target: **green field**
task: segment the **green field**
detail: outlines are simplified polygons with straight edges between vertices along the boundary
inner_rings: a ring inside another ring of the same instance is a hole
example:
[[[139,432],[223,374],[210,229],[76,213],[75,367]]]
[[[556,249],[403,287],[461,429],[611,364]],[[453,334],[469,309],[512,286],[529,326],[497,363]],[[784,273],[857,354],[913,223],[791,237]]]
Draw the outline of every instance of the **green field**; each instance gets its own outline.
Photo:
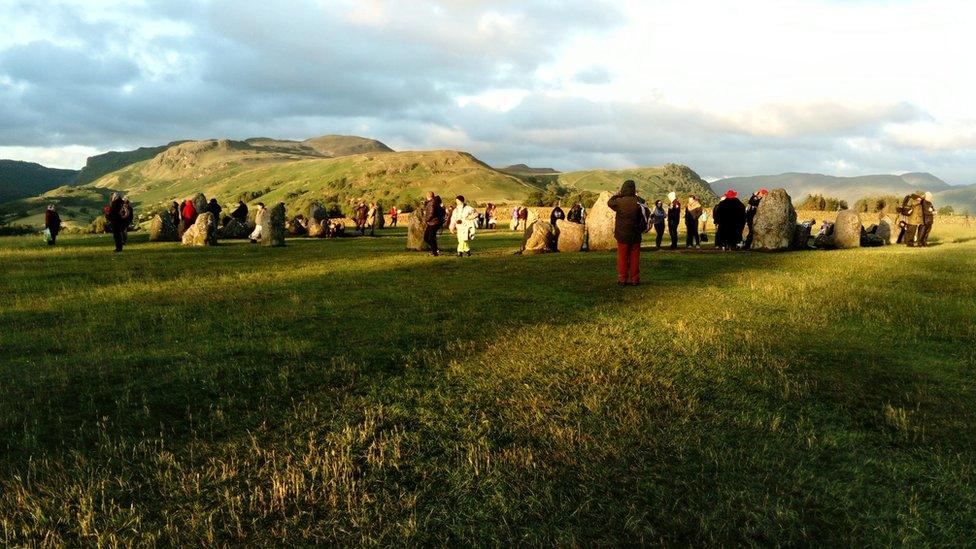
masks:
[[[879,546],[971,545],[976,527],[976,228],[937,226],[931,249],[897,247],[783,254],[645,252],[642,287],[619,289],[610,253],[513,256],[520,240],[508,231],[478,236],[471,259],[405,253],[403,232],[384,231],[381,237],[332,241],[292,240],[280,250],[234,242],[206,250],[146,242],[143,233],[121,254],[111,254],[110,236],[69,236],[50,250],[35,237],[0,240],[0,545],[359,545],[618,545],[622,544]]]

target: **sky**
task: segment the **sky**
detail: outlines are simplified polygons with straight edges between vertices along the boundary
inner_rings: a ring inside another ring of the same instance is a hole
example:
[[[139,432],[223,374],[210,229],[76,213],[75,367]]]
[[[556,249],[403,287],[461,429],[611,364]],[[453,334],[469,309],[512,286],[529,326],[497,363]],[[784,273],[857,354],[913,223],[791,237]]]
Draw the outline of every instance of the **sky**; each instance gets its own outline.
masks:
[[[686,163],[707,179],[795,171],[847,175],[928,171],[954,184],[976,183],[976,74],[971,57],[976,48],[976,2],[957,0],[620,0],[287,0],[0,0],[0,158],[34,161],[53,167],[80,168],[89,155],[187,139],[268,137],[300,139],[327,134],[352,134],[378,139],[399,150],[464,149],[495,166],[519,163],[565,170]]]

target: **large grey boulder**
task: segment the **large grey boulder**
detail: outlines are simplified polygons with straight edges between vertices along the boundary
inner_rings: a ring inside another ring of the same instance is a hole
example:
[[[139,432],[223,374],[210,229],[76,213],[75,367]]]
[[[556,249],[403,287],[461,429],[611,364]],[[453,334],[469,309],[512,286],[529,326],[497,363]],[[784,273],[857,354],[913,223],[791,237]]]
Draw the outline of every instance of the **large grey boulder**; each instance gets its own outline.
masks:
[[[557,220],[556,224],[557,232],[557,248],[559,252],[569,253],[570,252],[581,252],[584,243],[586,234],[586,226],[579,223],[575,223],[564,220]]]
[[[256,223],[262,227],[260,244],[263,246],[276,247],[285,246],[285,207],[283,203],[279,203],[274,207],[260,211],[256,217]]]
[[[235,239],[244,239],[248,237],[251,231],[249,230],[247,226],[236,219],[230,218],[225,225],[218,230],[218,238],[230,240]]]
[[[875,234],[882,239],[885,245],[891,244],[892,228],[891,219],[887,216],[883,216],[879,222]]]
[[[797,250],[810,250],[809,240],[812,232],[813,221],[796,224],[790,247],[790,249]]]
[[[185,246],[211,246],[217,244],[217,226],[213,214],[206,212],[199,215],[195,223],[183,233],[182,244]]]
[[[317,202],[313,202],[309,207],[309,219],[312,220],[313,219],[320,222],[324,220],[328,219],[327,211],[322,204]]]
[[[429,251],[430,248],[424,240],[424,234],[426,227],[426,223],[422,220],[422,216],[419,211],[410,213],[407,226],[407,240],[406,249],[410,251]]]
[[[522,251],[523,254],[540,254],[555,251],[556,247],[556,236],[554,226],[547,221],[537,219],[526,229],[523,236]]]
[[[306,217],[299,215],[286,222],[285,226],[286,230],[290,236],[302,236],[308,233]]]
[[[614,235],[616,213],[608,205],[608,201],[613,195],[609,191],[604,191],[599,196],[595,204],[586,217],[586,229],[588,236],[588,249],[593,251],[612,250],[616,249],[617,245]]]
[[[790,195],[783,189],[774,189],[762,199],[756,212],[753,224],[753,236],[752,249],[757,250],[776,251],[789,249],[793,243],[797,226],[796,222],[797,216]]]
[[[862,222],[858,213],[852,210],[841,210],[838,214],[834,224],[833,241],[833,247],[843,249],[860,247],[861,239]]]
[[[208,205],[208,201],[206,197],[201,193],[196,193],[191,199],[196,212],[198,215],[203,213],[207,211]],[[219,223],[219,220],[214,220],[214,221]]]
[[[172,217],[168,213],[155,216],[151,222],[149,234],[149,240],[153,242],[175,242],[179,241],[178,229],[173,223]]]

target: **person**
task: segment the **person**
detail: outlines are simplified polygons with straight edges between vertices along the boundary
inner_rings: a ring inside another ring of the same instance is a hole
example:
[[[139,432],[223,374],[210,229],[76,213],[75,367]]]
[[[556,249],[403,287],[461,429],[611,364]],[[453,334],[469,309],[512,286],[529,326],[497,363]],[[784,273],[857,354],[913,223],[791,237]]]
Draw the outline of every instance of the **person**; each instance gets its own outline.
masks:
[[[423,219],[425,223],[424,238],[424,242],[428,245],[431,255],[435,257],[439,256],[439,251],[437,239],[437,234],[444,222],[446,212],[443,207],[441,198],[431,191],[426,192],[426,200],[423,207]]]
[[[110,197],[109,205],[104,208],[105,216],[113,235],[116,253],[122,252],[124,244],[123,223],[121,210],[123,205],[122,197],[117,193],[113,192]]]
[[[256,224],[253,232],[249,235],[249,239],[252,244],[256,244],[263,236],[263,228],[261,224]],[[264,203],[257,203],[257,210],[255,216],[255,222],[259,221],[265,209]]]
[[[194,205],[191,199],[184,200],[184,203],[181,212],[181,219],[183,226],[183,231],[188,230],[195,222],[197,217],[197,213]]]
[[[565,215],[564,211],[560,208],[560,202],[557,201],[557,203],[551,213],[550,220],[551,225],[555,227],[558,220],[565,220]]]
[[[124,197],[123,200],[123,204],[120,213],[123,230],[122,234],[123,244],[127,244],[127,238],[128,232],[131,227],[134,217],[134,213],[128,197]]]
[[[239,201],[238,205],[235,209],[231,214],[231,217],[237,221],[242,225],[247,223],[248,209],[246,205],[243,201]]]
[[[757,192],[752,194],[748,202],[746,209],[746,224],[748,228],[748,232],[745,241],[743,245],[743,249],[750,249],[753,241],[754,235],[753,233],[754,219],[761,201],[770,192],[764,188],[760,188]]]
[[[179,236],[182,236],[182,232],[180,229],[181,212],[179,202],[173,201],[168,214],[169,215],[174,227],[176,227],[180,234]]]
[[[716,245],[725,250],[736,249],[742,241],[742,233],[746,224],[746,207],[738,197],[736,191],[730,189],[724,194],[724,198],[716,207],[714,221],[716,225]]]
[[[922,209],[922,197],[914,193],[906,197],[902,207],[902,214],[906,216],[905,223],[905,232],[903,236],[903,240],[908,247],[915,247],[917,243],[916,238],[918,234],[919,225],[923,225],[924,221]]]
[[[522,206],[519,208],[518,223],[519,223],[518,230],[525,231],[523,230],[527,229],[528,223],[527,224],[529,211],[526,206]]]
[[[359,231],[361,236],[364,236],[366,228],[368,216],[368,208],[364,202],[360,201],[355,209],[355,221],[357,230]]]
[[[712,218],[717,228],[718,220],[718,215],[719,207],[725,199],[724,195],[719,198],[719,202],[713,207],[712,214]],[[714,242],[716,248],[723,248],[722,236],[720,232],[716,228],[716,234]]]
[[[510,230],[517,231],[519,227],[519,218],[520,208],[516,206],[512,210],[511,214],[512,214],[510,225]]]
[[[443,233],[444,229],[448,227],[449,223],[447,222],[452,218],[455,207],[456,206],[452,205],[447,207],[444,214],[444,222],[441,224],[439,232]]]
[[[470,241],[473,240],[476,231],[475,224],[477,214],[476,210],[467,204],[463,195],[456,196],[456,205],[451,217],[450,230],[457,235],[458,243],[457,252],[458,257],[471,256]]]
[[[567,215],[567,220],[570,222],[579,224],[583,223],[583,208],[581,203],[575,203],[571,208]]]
[[[639,261],[642,233],[646,231],[644,212],[644,200],[637,196],[635,181],[627,180],[622,185],[620,192],[609,199],[608,204],[609,208],[615,212],[615,221],[614,236],[617,242],[617,261],[618,285],[622,286],[629,285],[636,286],[640,284]]]
[[[487,206],[485,213],[486,223],[487,228],[491,229],[495,229],[497,224],[497,206],[490,202]]]
[[[398,218],[399,212],[398,208],[394,204],[391,208],[389,212],[390,218],[391,218],[390,225],[393,228],[397,227]]]
[[[50,236],[46,243],[50,246],[54,246],[58,235],[61,229],[62,221],[58,213],[54,204],[49,204],[46,209],[44,226]]]
[[[656,200],[651,215],[651,219],[656,235],[656,244],[655,249],[660,250],[664,234],[667,215],[661,200]]]
[[[677,197],[676,192],[672,191],[667,195],[670,202],[667,213],[667,221],[671,245],[671,249],[674,250],[678,248],[678,228],[681,217],[681,204]]]
[[[367,224],[370,230],[370,237],[375,236],[375,231],[378,225],[378,218],[379,214],[376,202],[372,202],[369,206],[367,212]]]
[[[209,202],[207,207],[207,211],[211,213],[215,222],[220,221],[220,215],[223,209],[219,204],[215,198],[211,198]]]
[[[933,196],[931,192],[926,192],[921,202],[922,218],[923,222],[920,228],[918,239],[918,245],[924,247],[928,247],[928,238],[934,223],[934,218],[936,214],[936,210],[933,203]]]
[[[696,195],[691,195],[688,200],[685,209],[685,224],[687,233],[686,238],[686,248],[700,248],[700,239],[698,231],[699,219],[702,212],[702,207]]]

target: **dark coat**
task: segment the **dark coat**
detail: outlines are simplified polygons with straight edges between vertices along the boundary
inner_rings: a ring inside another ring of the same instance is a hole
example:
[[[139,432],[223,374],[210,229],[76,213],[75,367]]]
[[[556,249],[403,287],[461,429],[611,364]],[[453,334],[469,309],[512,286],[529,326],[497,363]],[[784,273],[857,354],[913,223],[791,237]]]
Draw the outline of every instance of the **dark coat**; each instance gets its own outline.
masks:
[[[936,210],[933,203],[923,199],[921,203],[922,207],[923,225],[931,225],[934,223],[934,219],[936,212]]]
[[[669,226],[678,226],[680,222],[681,218],[681,202],[678,200],[674,200],[669,206],[667,213],[667,221]]]
[[[425,202],[423,212],[423,220],[427,226],[440,226],[443,222],[445,214],[440,197],[436,197]]]
[[[246,223],[248,214],[248,209],[246,205],[241,202],[236,209],[232,212],[231,217],[237,220],[241,223]]]
[[[55,211],[49,210],[45,210],[45,228],[49,230],[53,236],[60,232],[62,222],[59,214]]]
[[[556,221],[565,219],[565,214],[563,210],[557,205],[552,211],[550,218],[550,222],[554,227],[556,225]]]
[[[641,243],[642,233],[646,230],[645,221],[642,205],[644,200],[636,196],[636,189],[634,185],[625,183],[620,192],[609,199],[608,206],[616,212],[614,235],[619,244],[632,244]]]
[[[574,205],[570,210],[567,217],[568,221],[575,223],[583,223],[583,218],[582,220],[583,214],[582,207],[578,205]]]
[[[737,198],[727,198],[716,205],[713,222],[717,225],[716,234],[716,241],[725,246],[734,246],[738,244],[742,241],[742,233],[746,223],[746,206]]]
[[[122,214],[121,212],[123,204],[121,197],[116,199],[110,203],[106,212],[106,218],[112,228],[120,230],[123,227],[122,222]]]

